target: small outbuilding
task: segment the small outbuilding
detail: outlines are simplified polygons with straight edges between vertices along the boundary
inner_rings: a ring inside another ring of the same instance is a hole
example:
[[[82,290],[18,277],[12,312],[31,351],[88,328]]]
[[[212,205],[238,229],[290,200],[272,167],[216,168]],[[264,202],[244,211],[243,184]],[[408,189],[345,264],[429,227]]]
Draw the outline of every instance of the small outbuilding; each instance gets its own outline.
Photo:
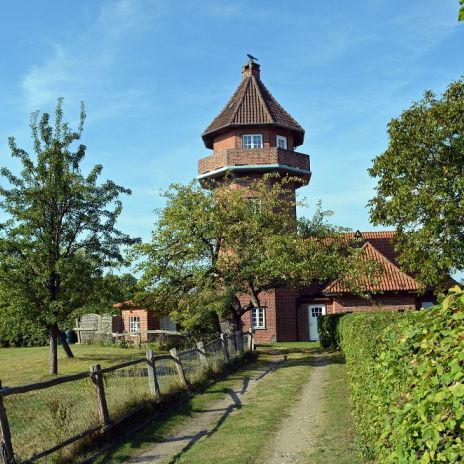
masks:
[[[172,331],[177,331],[177,324],[168,316],[166,316],[159,318],[151,310],[143,308],[137,305],[131,300],[114,304],[113,305],[114,308],[121,310],[121,332],[133,335],[140,333],[142,341],[147,341],[149,331],[159,330]]]

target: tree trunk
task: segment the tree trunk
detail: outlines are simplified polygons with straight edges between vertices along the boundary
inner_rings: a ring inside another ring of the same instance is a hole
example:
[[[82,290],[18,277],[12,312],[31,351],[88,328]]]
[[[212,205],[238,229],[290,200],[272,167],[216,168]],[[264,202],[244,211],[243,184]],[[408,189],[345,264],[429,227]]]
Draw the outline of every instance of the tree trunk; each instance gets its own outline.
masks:
[[[61,344],[68,358],[74,358],[73,352],[72,351],[68,343],[67,342],[66,337],[63,333],[62,331],[58,330],[58,335],[60,338]]]
[[[57,346],[57,328],[53,326],[49,328],[49,336],[50,358],[50,374],[55,376],[58,372]]]

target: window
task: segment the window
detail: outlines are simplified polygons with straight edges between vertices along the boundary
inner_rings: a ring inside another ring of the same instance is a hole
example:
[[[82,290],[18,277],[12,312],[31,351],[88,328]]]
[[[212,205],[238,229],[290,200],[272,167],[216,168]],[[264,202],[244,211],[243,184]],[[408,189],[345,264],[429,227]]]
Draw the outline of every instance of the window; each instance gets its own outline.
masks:
[[[244,135],[242,136],[243,146],[244,149],[249,149],[262,148],[263,146],[263,139],[262,134],[253,134],[249,135]]]
[[[140,331],[140,317],[138,316],[130,316],[129,320],[130,332],[131,333],[135,333]]]
[[[169,316],[165,316],[160,318],[160,329],[163,330],[172,331],[176,331],[176,324]]]
[[[266,327],[265,312],[265,308],[253,308],[251,312],[252,326],[253,329],[265,329]]]
[[[277,145],[278,148],[287,149],[287,137],[282,136],[278,135],[277,135],[276,139]]]
[[[311,307],[311,316],[314,317],[319,317],[323,315],[323,308],[321,307]]]
[[[430,301],[423,301],[421,304],[421,308],[424,309],[428,309],[434,306],[434,303]]]

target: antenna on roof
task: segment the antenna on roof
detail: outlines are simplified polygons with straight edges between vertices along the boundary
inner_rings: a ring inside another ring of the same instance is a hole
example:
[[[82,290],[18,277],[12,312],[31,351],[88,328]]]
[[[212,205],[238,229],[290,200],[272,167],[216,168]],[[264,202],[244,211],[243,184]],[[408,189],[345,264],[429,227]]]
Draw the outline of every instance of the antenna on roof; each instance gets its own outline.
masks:
[[[254,62],[259,61],[258,58],[255,57],[250,54],[247,54],[247,56],[250,60],[251,62],[256,63]]]

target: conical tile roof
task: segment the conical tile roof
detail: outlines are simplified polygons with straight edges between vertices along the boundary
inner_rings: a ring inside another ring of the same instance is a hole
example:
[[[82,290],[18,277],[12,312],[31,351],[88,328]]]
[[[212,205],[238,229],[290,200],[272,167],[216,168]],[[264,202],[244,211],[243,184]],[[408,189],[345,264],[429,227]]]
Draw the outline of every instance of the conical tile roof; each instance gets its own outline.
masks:
[[[258,68],[258,72],[250,73],[246,75],[233,95],[219,115],[215,118],[202,135],[205,144],[208,148],[212,148],[212,141],[215,136],[229,128],[238,126],[271,125],[282,127],[290,130],[294,132],[294,142],[295,146],[302,145],[304,138],[304,130],[296,121],[275,99],[259,78],[259,65],[253,63],[251,64]]]

